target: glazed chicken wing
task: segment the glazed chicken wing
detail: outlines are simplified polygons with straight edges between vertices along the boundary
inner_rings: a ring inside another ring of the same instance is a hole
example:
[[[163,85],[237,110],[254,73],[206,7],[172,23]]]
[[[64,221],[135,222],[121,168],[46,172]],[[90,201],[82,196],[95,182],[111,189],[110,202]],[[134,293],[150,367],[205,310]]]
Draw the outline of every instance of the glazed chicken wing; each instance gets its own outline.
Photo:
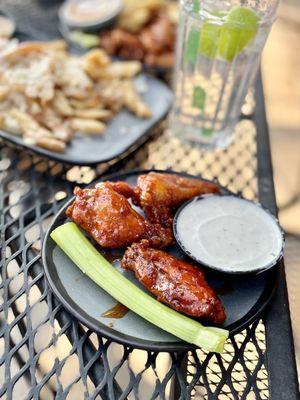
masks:
[[[109,181],[110,186],[111,184],[112,189],[119,193],[127,198],[131,198],[133,201],[135,205],[139,205],[139,198],[132,187],[126,182],[122,181]]]
[[[76,199],[68,208],[66,212],[67,216],[90,235],[99,244],[103,247],[110,248],[118,248],[126,246],[136,241],[147,238],[154,247],[162,247],[167,246],[173,242],[173,234],[171,229],[167,229],[157,224],[152,224],[147,221],[133,209],[125,197],[114,190],[109,182],[105,182],[92,189],[81,189],[77,187],[74,192]]]
[[[139,176],[135,190],[135,194],[139,197],[139,202],[145,213],[149,221],[162,224],[166,226],[172,225],[174,208],[179,207],[181,204],[195,196],[208,193],[214,193],[219,192],[219,188],[216,184],[203,181],[198,179],[188,178],[175,174],[170,174],[151,172],[147,174]]]
[[[174,309],[191,316],[204,318],[216,324],[222,324],[226,318],[224,307],[212,288],[206,282],[204,274],[200,269],[174,257],[163,251],[154,249],[149,246],[148,242],[144,240],[140,244],[135,243],[130,247],[126,251],[122,261],[122,268],[134,271],[137,278],[146,288],[156,296],[159,301],[167,304]]]

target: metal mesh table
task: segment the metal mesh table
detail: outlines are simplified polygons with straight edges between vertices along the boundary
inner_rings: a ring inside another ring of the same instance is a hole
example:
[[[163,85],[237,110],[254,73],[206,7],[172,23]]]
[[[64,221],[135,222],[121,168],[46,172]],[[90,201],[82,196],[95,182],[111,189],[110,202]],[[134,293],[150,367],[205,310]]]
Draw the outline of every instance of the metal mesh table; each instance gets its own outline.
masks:
[[[154,130],[152,138],[132,155],[108,164],[91,167],[68,166],[49,161],[0,141],[0,223],[1,247],[0,310],[0,399],[150,399],[248,399],[296,400],[299,394],[284,272],[284,266],[280,266],[280,278],[277,293],[265,315],[242,332],[229,339],[223,355],[207,354],[200,350],[183,353],[154,353],[123,346],[105,339],[83,326],[68,313],[53,295],[45,278],[40,256],[42,238],[53,216],[70,196],[74,185],[87,184],[108,173],[138,168],[169,168],[201,175],[209,179],[217,177],[220,183],[250,199],[258,199],[275,214],[276,212],[268,136],[261,81],[257,80],[255,100],[250,92],[243,110],[244,114],[237,126],[235,141],[227,150],[204,153],[194,148],[181,144],[169,134],[164,122]],[[56,15],[53,11],[58,2],[34,1],[0,1],[4,9],[15,13],[22,29],[28,28],[28,37],[38,33],[44,21],[45,15],[39,19],[43,7],[48,7],[48,17]],[[51,24],[50,35],[55,35],[55,29]],[[29,25],[31,9],[34,23]],[[49,20],[44,29],[44,36],[49,26]]]

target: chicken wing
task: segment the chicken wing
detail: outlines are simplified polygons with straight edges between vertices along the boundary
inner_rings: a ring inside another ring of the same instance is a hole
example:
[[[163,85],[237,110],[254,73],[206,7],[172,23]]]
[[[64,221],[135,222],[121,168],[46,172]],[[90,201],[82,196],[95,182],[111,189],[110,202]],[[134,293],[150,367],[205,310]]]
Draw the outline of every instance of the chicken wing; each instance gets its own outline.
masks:
[[[169,306],[178,311],[194,317],[201,317],[216,324],[221,324],[225,321],[226,317],[223,305],[212,288],[206,282],[204,274],[200,269],[174,257],[163,251],[154,249],[150,247],[147,241],[144,240],[140,243],[135,243],[130,247],[126,251],[122,261],[122,268],[134,271],[137,278],[146,288],[156,296],[158,300],[169,305]]]
[[[134,204],[138,205],[139,201],[139,197],[136,194],[134,190],[127,182],[123,181],[109,181],[110,184],[113,190],[126,197],[127,198],[131,198],[134,202]]]
[[[219,192],[219,188],[216,184],[196,179],[183,177],[176,174],[170,174],[151,172],[150,173],[139,176],[135,189],[135,193],[139,200],[139,204],[143,209],[149,221],[153,223],[159,223],[167,226],[171,226],[173,221],[173,215],[174,209],[195,196],[208,193],[214,193]]]
[[[67,208],[66,215],[71,219],[91,236],[97,243],[106,248],[118,248],[126,246],[136,241],[147,238],[154,247],[164,247],[169,245],[174,241],[172,231],[163,227],[158,224],[152,224],[147,221],[133,209],[126,198],[114,190],[109,182],[105,182],[92,189],[85,189],[75,188],[74,193],[76,197],[75,201]]]

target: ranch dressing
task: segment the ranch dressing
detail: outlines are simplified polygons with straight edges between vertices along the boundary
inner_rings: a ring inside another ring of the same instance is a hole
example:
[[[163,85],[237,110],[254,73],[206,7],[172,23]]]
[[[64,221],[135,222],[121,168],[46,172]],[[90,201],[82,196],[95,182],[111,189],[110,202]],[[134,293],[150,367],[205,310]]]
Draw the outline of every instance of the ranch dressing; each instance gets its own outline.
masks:
[[[68,0],[64,5],[62,9],[62,13],[64,18],[68,23],[73,24],[83,24],[94,23],[97,21],[106,21],[111,18],[116,16],[120,12],[123,2],[122,0]]]
[[[2,15],[0,15],[0,40],[4,38],[10,38],[12,35],[15,29],[15,26],[13,22],[8,18]]]
[[[263,269],[274,264],[281,254],[283,246],[283,239],[282,232],[275,218],[256,204],[249,201],[232,196],[222,196],[208,195],[189,203],[179,212],[176,224],[177,236],[181,245],[187,252],[201,263],[227,272],[245,272]]]

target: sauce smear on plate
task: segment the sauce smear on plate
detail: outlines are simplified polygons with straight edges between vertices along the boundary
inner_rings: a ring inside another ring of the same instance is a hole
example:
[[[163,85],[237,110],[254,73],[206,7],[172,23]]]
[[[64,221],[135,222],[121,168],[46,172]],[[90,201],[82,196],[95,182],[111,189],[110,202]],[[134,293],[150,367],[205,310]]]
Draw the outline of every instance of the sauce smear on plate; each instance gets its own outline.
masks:
[[[117,303],[115,306],[101,314],[102,317],[109,318],[115,318],[119,319],[124,317],[127,313],[129,310],[128,308],[120,303]]]

